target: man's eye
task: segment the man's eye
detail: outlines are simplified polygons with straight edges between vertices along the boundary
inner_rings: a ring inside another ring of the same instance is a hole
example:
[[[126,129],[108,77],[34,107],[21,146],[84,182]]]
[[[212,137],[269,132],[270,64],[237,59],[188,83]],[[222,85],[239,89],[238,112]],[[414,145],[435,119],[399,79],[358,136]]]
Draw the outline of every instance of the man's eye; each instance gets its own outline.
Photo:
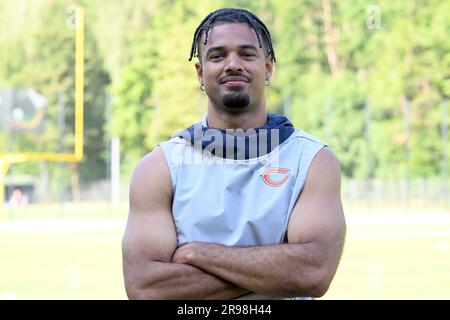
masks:
[[[215,58],[215,60],[219,59],[223,57],[224,56],[220,54],[216,54],[216,55],[209,56],[211,57],[209,58],[214,60]]]
[[[253,57],[256,55],[254,53],[250,52],[245,52],[243,55],[246,57]]]

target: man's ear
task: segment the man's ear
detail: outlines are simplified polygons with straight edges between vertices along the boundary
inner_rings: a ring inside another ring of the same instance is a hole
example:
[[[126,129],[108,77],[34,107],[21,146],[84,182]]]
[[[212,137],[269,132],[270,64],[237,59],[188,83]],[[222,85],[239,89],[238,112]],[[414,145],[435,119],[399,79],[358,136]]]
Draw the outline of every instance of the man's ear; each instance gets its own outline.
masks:
[[[271,57],[267,57],[269,58],[266,58],[266,64],[265,62],[266,71],[266,75],[268,78],[270,80],[274,71],[274,63],[272,58]]]
[[[201,64],[202,63],[197,62],[196,64],[195,62],[195,66],[197,74],[198,79],[201,84],[203,83],[203,68]]]

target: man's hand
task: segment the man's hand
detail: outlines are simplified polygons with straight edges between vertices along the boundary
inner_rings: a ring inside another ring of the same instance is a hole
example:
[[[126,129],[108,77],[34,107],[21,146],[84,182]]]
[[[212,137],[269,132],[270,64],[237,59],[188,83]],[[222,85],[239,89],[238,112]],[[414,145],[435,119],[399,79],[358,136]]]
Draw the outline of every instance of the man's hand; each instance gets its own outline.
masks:
[[[215,244],[202,242],[198,242],[194,241],[181,246],[176,249],[172,258],[172,263],[188,264],[192,264],[196,259],[203,252],[210,250],[214,250],[214,248],[225,247],[219,244]]]
[[[183,245],[177,248],[174,253],[172,258],[172,262],[174,263],[185,264],[189,264],[189,261],[193,261],[195,253],[201,244],[200,242],[192,242]]]

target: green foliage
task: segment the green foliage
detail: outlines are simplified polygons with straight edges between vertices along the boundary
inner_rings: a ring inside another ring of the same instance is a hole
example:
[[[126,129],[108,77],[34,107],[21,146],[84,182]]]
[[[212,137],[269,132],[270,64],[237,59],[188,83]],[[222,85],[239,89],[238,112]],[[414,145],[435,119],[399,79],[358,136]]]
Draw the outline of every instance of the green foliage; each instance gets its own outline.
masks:
[[[441,158],[443,151],[439,129],[443,121],[440,106],[448,97],[448,84],[450,65],[448,42],[445,38],[450,27],[449,4],[444,2],[418,3],[407,1],[383,1],[374,6],[364,1],[331,1],[331,22],[334,30],[326,30],[323,4],[327,2],[296,1],[287,3],[276,1],[272,32],[276,43],[275,48],[279,61],[277,65],[278,72],[274,84],[281,97],[291,94],[293,101],[291,113],[295,125],[318,136],[328,143],[340,158],[344,175],[352,177],[378,176],[388,178],[400,178],[408,176],[435,176],[440,174]],[[336,50],[336,72],[331,72],[332,67],[328,56],[330,47]],[[380,13],[378,26],[374,25],[370,29],[371,15]],[[403,102],[405,97],[409,103],[409,116],[405,115]],[[334,37],[336,41],[335,48],[326,46],[328,41]],[[364,106],[366,102],[370,103],[370,116],[369,121]]]
[[[21,3],[10,2],[3,3],[6,14],[1,16],[0,20],[8,24],[13,32],[1,39],[0,46],[3,61],[0,65],[0,85],[7,87],[21,87],[32,88],[47,98],[48,102],[45,130],[42,134],[29,133],[17,135],[10,146],[10,151],[28,151],[67,152],[73,148],[74,121],[75,57],[75,29],[70,25],[71,1],[41,1]],[[85,158],[78,168],[82,181],[89,181],[105,177],[106,157],[99,150],[105,149],[105,134],[103,129],[105,121],[105,90],[110,80],[103,66],[102,56],[97,49],[89,24],[87,24],[85,30],[85,75],[84,118]],[[69,176],[59,176],[60,164],[48,164],[49,172],[52,179],[51,183],[55,191],[67,188],[69,184]],[[65,122],[65,134],[62,136],[57,124],[58,112],[58,97],[64,95],[66,115]],[[37,163],[24,166],[13,166],[14,173],[36,171],[39,166]]]
[[[276,70],[267,94],[268,110],[282,113],[287,100],[291,100],[289,115],[296,126],[317,136],[329,145],[340,158],[344,176],[362,178],[371,177],[394,178],[440,175],[442,166],[443,150],[450,148],[442,145],[441,128],[444,122],[441,105],[450,97],[450,43],[448,39],[450,3],[446,1],[380,1],[374,5],[364,0],[322,1],[301,0],[295,1],[221,1],[209,1],[200,5],[189,5],[186,1],[140,0],[130,2],[116,1],[83,1],[86,11],[86,162],[79,167],[83,180],[101,178],[106,171],[109,137],[117,134],[121,140],[123,172],[127,177],[137,160],[175,132],[200,119],[205,111],[206,97],[200,93],[193,63],[187,61],[194,30],[206,14],[220,7],[242,7],[252,11],[265,21],[271,32],[277,57]],[[0,1],[0,26],[10,32],[0,34],[1,59],[0,68],[0,85],[30,85],[51,98],[49,113],[54,120],[57,115],[56,94],[62,91],[67,93],[67,105],[73,104],[73,32],[64,26],[69,2],[42,0],[28,3],[25,11],[12,1]],[[15,147],[24,149],[29,143],[57,149],[60,145],[58,129],[53,125],[45,137],[34,137],[16,142]],[[105,114],[105,89],[111,79],[112,115]],[[68,136],[64,144],[70,147],[72,137]]]
[[[114,104],[113,131],[120,136],[122,143],[121,148],[123,156],[125,172],[129,173],[131,168],[139,158],[151,150],[161,141],[169,138],[176,132],[199,120],[202,116],[201,109],[199,105],[200,95],[194,64],[187,61],[194,29],[199,24],[199,18],[205,15],[216,8],[210,5],[206,5],[199,7],[192,7],[181,1],[168,2],[160,1],[154,5],[158,7],[157,14],[151,15],[149,19],[149,26],[138,34],[131,34],[129,42],[133,50],[133,58],[123,66],[121,75],[115,86],[115,95],[116,99]]]

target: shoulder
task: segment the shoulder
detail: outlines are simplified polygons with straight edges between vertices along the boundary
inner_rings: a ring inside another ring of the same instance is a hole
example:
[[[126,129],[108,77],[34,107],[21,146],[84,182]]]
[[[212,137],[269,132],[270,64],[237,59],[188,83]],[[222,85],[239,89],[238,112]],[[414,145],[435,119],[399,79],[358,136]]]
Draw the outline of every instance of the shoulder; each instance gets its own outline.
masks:
[[[340,171],[340,163],[336,155],[329,148],[325,146],[318,151],[311,163],[305,184],[305,188],[312,189],[323,188],[327,189],[331,188],[333,189],[337,188],[340,189],[341,172]]]
[[[150,200],[158,200],[158,197],[165,195],[169,198],[172,194],[172,185],[169,170],[166,159],[161,147],[158,147],[140,159],[136,165],[133,171],[130,184],[130,203],[136,203],[147,202]]]
[[[144,176],[147,176],[157,172],[159,168],[160,169],[164,167],[165,161],[165,157],[163,151],[161,147],[156,147],[155,149],[144,156],[139,160],[134,168],[132,178],[133,179]]]
[[[313,161],[313,165],[321,167],[331,168],[338,169],[340,168],[340,164],[339,160],[332,150],[326,146],[319,151]]]

